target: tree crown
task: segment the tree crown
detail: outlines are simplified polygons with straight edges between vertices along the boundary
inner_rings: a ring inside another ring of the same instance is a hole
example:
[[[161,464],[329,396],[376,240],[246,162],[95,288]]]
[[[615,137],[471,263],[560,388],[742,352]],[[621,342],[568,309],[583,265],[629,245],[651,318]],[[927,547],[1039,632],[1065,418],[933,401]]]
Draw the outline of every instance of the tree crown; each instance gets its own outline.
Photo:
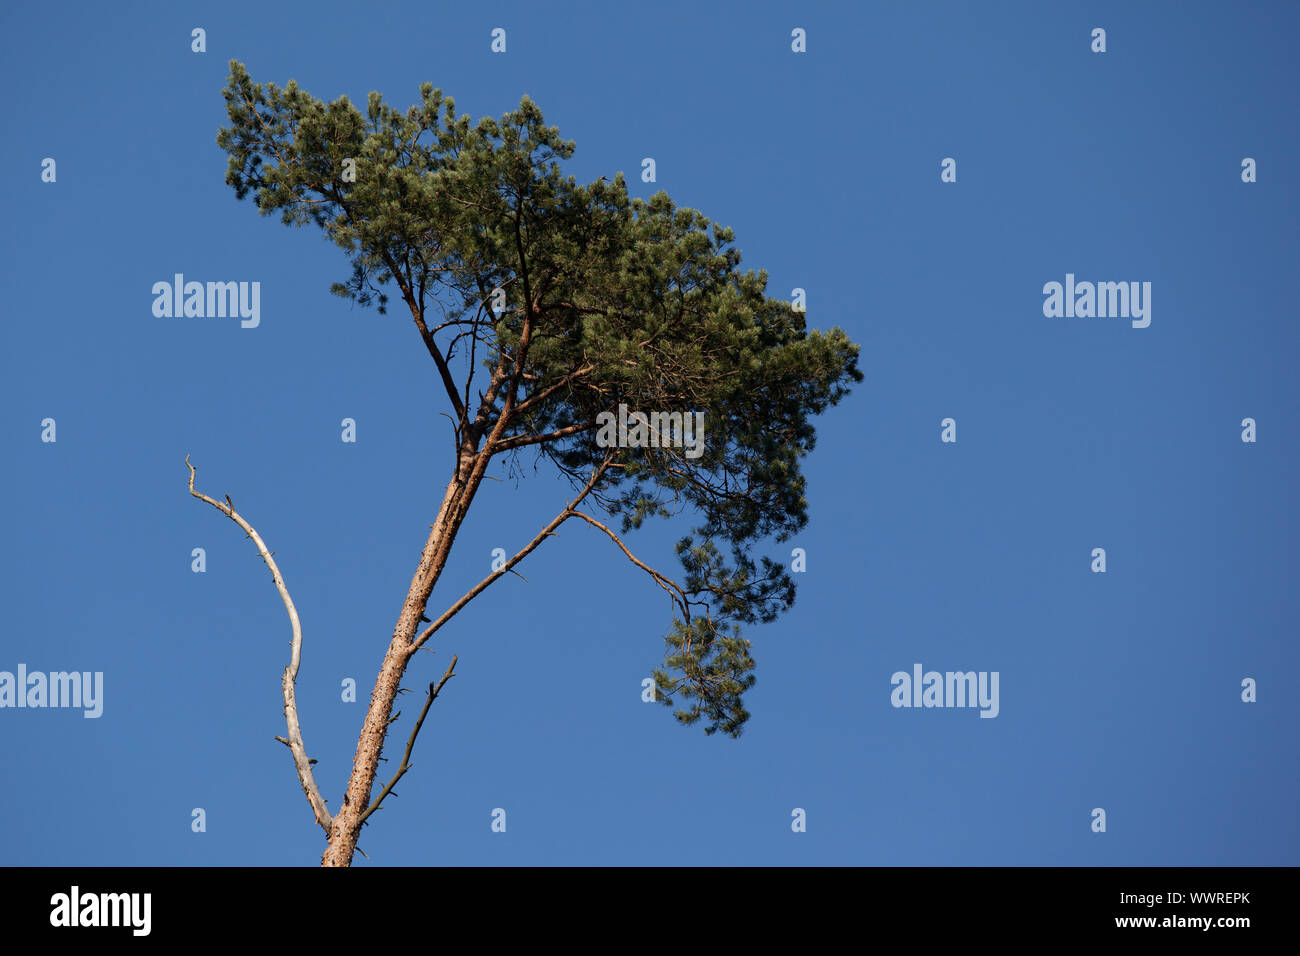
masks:
[[[530,447],[579,484],[628,531],[689,508],[700,520],[676,548],[685,573],[680,585],[639,562],[671,596],[675,610],[656,684],[671,707],[674,694],[690,703],[676,718],[737,736],[748,717],[741,695],[754,681],[750,642],[740,636],[740,624],[771,621],[794,601],[795,585],[784,567],[764,557],[758,567],[748,552],[764,536],[784,541],[807,525],[807,503],[800,459],[815,447],[813,416],[839,401],[861,377],[857,348],[841,330],[807,330],[802,312],[766,294],[767,272],[742,271],[732,232],[659,192],[648,199],[630,198],[622,174],[581,186],[559,168],[575,151],[528,97],[498,120],[456,116],[454,100],[426,82],[417,105],[402,113],[371,92],[364,115],[345,96],[327,104],[289,84],[254,84],[243,65],[233,61],[225,96],[230,123],[217,137],[229,157],[226,181],[241,199],[252,193],[262,214],[278,210],[286,224],[314,223],[348,254],[352,275],[331,291],[385,313],[391,286],[410,311],[452,406],[457,456],[517,454]],[[703,440],[691,449],[679,438],[702,414]],[[593,521],[625,550],[613,531]]]

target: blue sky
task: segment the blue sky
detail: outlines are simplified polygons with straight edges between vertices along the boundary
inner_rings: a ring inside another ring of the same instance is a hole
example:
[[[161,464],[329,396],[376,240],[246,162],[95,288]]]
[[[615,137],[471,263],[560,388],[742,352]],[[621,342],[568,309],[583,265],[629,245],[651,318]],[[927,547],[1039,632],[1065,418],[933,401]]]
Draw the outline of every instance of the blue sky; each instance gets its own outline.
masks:
[[[293,80],[325,101],[377,91],[404,109],[428,80],[475,118],[512,110],[526,93],[578,148],[565,170],[583,182],[624,170],[634,196],[659,191],[733,229],[746,266],[768,270],[770,295],[806,288],[811,327],[843,327],[862,348],[863,384],[818,420],[818,447],[805,461],[812,521],[796,540],[758,553],[808,556],[792,611],[749,632],[758,666],[743,737],[707,737],[640,699],[641,679],[660,663],[669,613],[663,594],[593,529],[571,524],[448,625],[410,671],[388,754],[397,758],[426,685],[458,654],[459,668],[426,720],[411,771],[362,837],[357,865],[525,864],[1294,865],[1300,861],[1297,800],[1297,439],[1297,27],[1295,4],[697,4],[385,4],[377,9],[327,2],[290,9],[262,4],[6,5],[0,17],[9,105],[3,173],[6,314],[0,372],[7,548],[0,670],[103,672],[104,712],[0,708],[0,862],[11,864],[315,865],[324,846],[285,750],[280,684],[290,630],[267,571],[238,528],[186,492],[186,454],[198,465],[198,489],[231,499],[274,549],[305,626],[298,694],[307,745],[330,808],[339,806],[372,684],[450,469],[448,430],[429,358],[408,318],[354,307],[327,292],[349,267],[315,228],[289,229],[234,198],[216,140],[231,57],[260,82]],[[513,554],[564,504],[567,487],[525,458],[521,481],[493,467],[429,606],[434,616],[487,573],[494,547]],[[155,318],[150,287],[178,272],[194,279],[260,281],[262,322]],[[891,707],[891,675],[914,666],[1000,674],[1000,710]],[[1151,282],[1151,323],[1043,316],[1044,283],[1077,280]],[[628,540],[648,563],[671,568],[680,524],[649,528]],[[507,53],[489,51],[492,28],[507,29]],[[357,443],[339,441],[342,418],[358,421]],[[644,156],[657,160],[657,183],[639,181]],[[207,53],[190,52],[192,28],[206,29]],[[939,181],[944,157],[957,160],[957,183]],[[1092,28],[1106,29],[1107,52],[1090,52]],[[790,51],[793,28],[807,30],[807,53]],[[1257,161],[1258,182],[1242,183],[1242,158]],[[207,572],[190,571],[194,547],[207,549]],[[57,160],[57,182],[41,182],[43,158]],[[507,810],[506,833],[491,832],[493,808]],[[1258,681],[1257,702],[1242,702],[1242,679]],[[1257,421],[1257,442],[1240,440],[1245,417]],[[362,702],[339,700],[350,676]]]

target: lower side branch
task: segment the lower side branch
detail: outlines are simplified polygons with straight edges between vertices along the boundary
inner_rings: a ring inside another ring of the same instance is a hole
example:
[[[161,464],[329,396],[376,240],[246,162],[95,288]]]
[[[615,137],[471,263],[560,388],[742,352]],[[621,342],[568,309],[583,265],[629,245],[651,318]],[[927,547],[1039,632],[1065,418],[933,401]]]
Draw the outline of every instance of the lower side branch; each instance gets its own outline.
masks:
[[[447,681],[453,676],[458,657],[454,655],[447,670],[437,684],[430,682],[426,701],[409,737],[401,763],[396,773],[377,797],[359,818],[358,825],[363,825],[371,814],[380,808],[381,803],[411,766],[409,762],[415,742],[430,707]]]
[[[318,823],[328,835],[331,831],[332,819],[315,781],[303,741],[294,691],[301,655],[302,633],[298,614],[272,555],[254,528],[235,511],[228,495],[224,505],[194,489],[196,470],[186,457],[186,464],[189,469],[189,491],[195,497],[207,502],[238,524],[253,541],[272,574],[274,583],[286,607],[292,628],[291,662],[286,666],[282,681],[288,739],[276,737],[290,747],[301,784]]]

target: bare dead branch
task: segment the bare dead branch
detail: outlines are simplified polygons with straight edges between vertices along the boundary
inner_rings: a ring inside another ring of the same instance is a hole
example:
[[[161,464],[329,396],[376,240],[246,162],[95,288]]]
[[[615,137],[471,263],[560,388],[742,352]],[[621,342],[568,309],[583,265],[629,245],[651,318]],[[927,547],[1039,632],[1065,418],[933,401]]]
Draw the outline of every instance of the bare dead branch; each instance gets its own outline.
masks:
[[[454,655],[447,670],[437,684],[430,683],[426,701],[409,737],[401,763],[396,773],[377,797],[359,818],[358,826],[362,825],[372,813],[379,809],[382,802],[405,773],[409,770],[411,765],[409,761],[416,740],[431,704],[437,697],[445,683],[454,675],[454,671],[458,658]]]
[[[187,457],[185,462],[189,470],[189,491],[195,497],[207,502],[239,525],[253,541],[272,574],[275,585],[286,607],[292,630],[292,648],[290,664],[286,666],[282,680],[288,736],[287,741],[277,737],[290,747],[301,784],[315,815],[316,821],[329,835],[332,822],[332,818],[315,782],[303,741],[295,697],[295,683],[300,664],[302,637],[300,619],[283,579],[272,555],[255,529],[234,510],[228,495],[224,504],[194,490],[196,470]]]

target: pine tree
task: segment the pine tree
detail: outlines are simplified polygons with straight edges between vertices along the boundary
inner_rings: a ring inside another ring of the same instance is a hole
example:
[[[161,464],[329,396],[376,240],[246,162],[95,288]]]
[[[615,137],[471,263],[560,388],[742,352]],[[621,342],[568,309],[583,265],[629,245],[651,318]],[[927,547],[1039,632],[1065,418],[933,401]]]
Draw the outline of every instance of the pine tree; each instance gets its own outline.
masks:
[[[786,540],[807,523],[807,503],[800,459],[814,447],[812,416],[837,403],[858,380],[857,348],[841,330],[808,331],[801,310],[765,294],[767,273],[742,272],[733,233],[659,192],[647,200],[629,198],[622,175],[580,186],[559,167],[574,151],[528,97],[499,120],[456,116],[453,99],[425,83],[418,103],[403,114],[372,91],[364,115],[345,96],[327,105],[295,85],[255,84],[241,64],[233,60],[225,95],[230,123],[216,140],[229,156],[226,180],[240,199],[252,194],[263,215],[279,210],[285,224],[317,224],[348,256],[352,274],[331,291],[385,314],[393,292],[410,314],[437,371],[455,427],[450,477],[378,675],[341,810],[330,815],[311,776],[292,698],[301,636],[288,592],[281,588],[295,631],[293,663],[285,675],[286,711],[298,774],[328,841],[322,864],[350,865],[361,827],[402,775],[429,705],[453,673],[456,660],[429,693],[395,777],[372,799],[376,773],[400,683],[412,656],[465,605],[541,545],[560,524],[575,518],[592,525],[671,597],[675,612],[667,630],[665,665],[654,673],[659,696],[681,722],[737,736],[748,718],[741,696],[754,682],[754,662],[740,626],[771,621],[794,601],[795,585],[782,565],[749,554],[762,539]],[[431,622],[423,614],[491,460],[535,453],[572,481],[576,494],[529,544]],[[680,582],[640,561],[623,539],[650,518],[670,518],[686,509],[699,520],[676,547],[683,569]],[[234,510],[196,492],[251,532],[280,587],[279,573],[260,539]],[[702,420],[703,436],[687,429]]]

